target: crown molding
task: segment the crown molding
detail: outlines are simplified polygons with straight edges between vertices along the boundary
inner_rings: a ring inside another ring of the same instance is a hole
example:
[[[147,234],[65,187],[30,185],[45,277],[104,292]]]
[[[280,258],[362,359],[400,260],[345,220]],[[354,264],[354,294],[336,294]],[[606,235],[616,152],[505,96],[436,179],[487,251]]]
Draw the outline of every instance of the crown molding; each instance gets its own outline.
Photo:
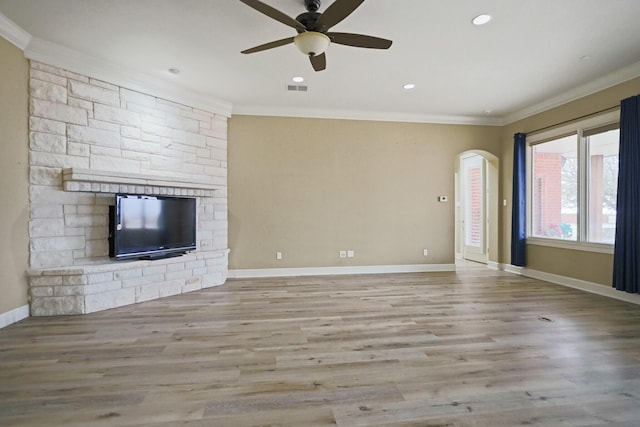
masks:
[[[205,96],[198,92],[180,87],[167,81],[106,60],[101,59],[33,36],[0,12],[0,35],[22,50],[27,58],[45,63],[112,83],[134,90],[188,105],[228,117],[233,113],[242,115],[293,117],[399,122],[471,125],[503,126],[565,104],[640,76],[640,62],[635,63],[534,105],[503,116],[467,116],[348,110],[320,109],[312,109],[250,105],[232,107],[231,103]]]
[[[233,113],[237,115],[285,117],[349,120],[420,123],[443,124],[499,126],[503,125],[503,119],[495,117],[418,114],[395,112],[386,112],[330,109],[318,109],[291,107],[285,107],[238,105],[234,105]]]
[[[229,102],[217,100],[194,91],[185,89],[164,80],[94,56],[48,41],[33,36],[0,12],[0,35],[22,50],[26,58],[41,62],[111,83],[133,90],[218,114],[227,117],[231,117],[232,107]]]
[[[640,77],[640,61],[603,76],[583,85],[577,87],[542,102],[523,109],[503,117],[503,126],[512,123],[576,100],[603,90],[630,80],[635,78]]]
[[[114,84],[157,97],[163,98],[225,116],[230,117],[232,108],[230,103],[213,99],[192,91],[177,86],[166,81],[112,62],[97,58],[82,52],[48,41],[33,36],[24,53],[28,59],[38,61]]]
[[[32,36],[27,32],[7,17],[4,14],[0,13],[0,36],[1,36],[19,48],[19,49],[24,50],[31,40]]]

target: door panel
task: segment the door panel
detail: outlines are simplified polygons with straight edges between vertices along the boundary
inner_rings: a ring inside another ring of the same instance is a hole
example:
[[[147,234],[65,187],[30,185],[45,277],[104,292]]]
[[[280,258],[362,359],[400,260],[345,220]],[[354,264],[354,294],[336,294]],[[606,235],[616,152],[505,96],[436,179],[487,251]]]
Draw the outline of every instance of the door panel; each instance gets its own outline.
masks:
[[[463,241],[463,258],[473,261],[487,263],[486,238],[486,160],[482,157],[478,155],[467,156],[461,159],[461,166],[462,178],[461,182],[462,200],[462,218],[461,222]]]

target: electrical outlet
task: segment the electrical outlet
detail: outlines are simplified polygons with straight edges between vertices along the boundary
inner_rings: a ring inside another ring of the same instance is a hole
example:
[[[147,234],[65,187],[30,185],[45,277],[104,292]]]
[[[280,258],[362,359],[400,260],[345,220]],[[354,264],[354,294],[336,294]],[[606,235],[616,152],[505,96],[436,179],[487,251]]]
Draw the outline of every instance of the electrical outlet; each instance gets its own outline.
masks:
[[[276,252],[276,258],[277,260],[281,260],[282,258],[282,252]]]
[[[346,258],[347,256],[347,251],[342,250],[340,251],[339,252],[339,257],[342,258]]]
[[[347,252],[347,256],[348,258],[352,258],[356,255],[355,254],[354,250],[348,250]]]
[[[423,254],[424,256],[428,256],[428,249],[423,249]]]

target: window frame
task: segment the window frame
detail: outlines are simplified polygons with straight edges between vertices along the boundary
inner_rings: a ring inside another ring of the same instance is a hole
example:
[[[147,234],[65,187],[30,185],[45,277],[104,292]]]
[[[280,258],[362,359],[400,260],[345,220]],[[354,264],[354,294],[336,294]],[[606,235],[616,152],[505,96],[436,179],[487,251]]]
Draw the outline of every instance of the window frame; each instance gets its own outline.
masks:
[[[527,135],[526,172],[527,203],[526,214],[527,221],[526,228],[527,236],[526,240],[527,244],[567,249],[613,254],[614,245],[609,243],[598,243],[586,241],[588,230],[588,189],[589,181],[588,172],[589,152],[588,141],[584,134],[595,129],[616,124],[620,122],[620,110],[616,110],[588,118],[557,126],[550,129]],[[541,144],[570,134],[577,134],[578,178],[577,238],[575,241],[536,236],[532,236],[533,223],[532,219],[533,209],[533,146]]]

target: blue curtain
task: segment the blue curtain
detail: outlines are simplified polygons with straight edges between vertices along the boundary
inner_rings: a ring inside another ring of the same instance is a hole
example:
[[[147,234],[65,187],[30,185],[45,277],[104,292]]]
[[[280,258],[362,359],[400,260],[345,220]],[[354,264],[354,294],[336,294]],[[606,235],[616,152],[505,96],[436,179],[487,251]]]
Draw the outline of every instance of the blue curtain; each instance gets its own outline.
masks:
[[[615,246],[614,253],[613,286],[618,290],[634,293],[639,293],[640,287],[640,180],[638,174],[640,170],[640,96],[635,96],[621,101],[619,160]]]
[[[512,223],[511,246],[511,264],[517,266],[526,266],[525,256],[526,250],[526,135],[522,133],[515,133],[514,139],[513,178],[512,207]]]

